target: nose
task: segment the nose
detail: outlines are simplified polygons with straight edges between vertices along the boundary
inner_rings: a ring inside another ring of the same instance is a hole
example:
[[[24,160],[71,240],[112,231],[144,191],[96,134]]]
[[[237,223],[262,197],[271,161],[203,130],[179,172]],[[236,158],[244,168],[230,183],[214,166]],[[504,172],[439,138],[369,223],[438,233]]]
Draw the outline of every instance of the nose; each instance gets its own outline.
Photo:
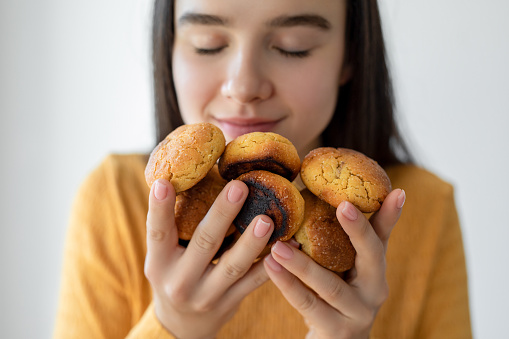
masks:
[[[273,86],[269,78],[264,71],[263,61],[253,53],[238,53],[231,62],[227,72],[227,76],[222,86],[221,91],[223,95],[229,99],[234,101],[239,104],[243,104],[252,103],[269,99],[273,92]]]

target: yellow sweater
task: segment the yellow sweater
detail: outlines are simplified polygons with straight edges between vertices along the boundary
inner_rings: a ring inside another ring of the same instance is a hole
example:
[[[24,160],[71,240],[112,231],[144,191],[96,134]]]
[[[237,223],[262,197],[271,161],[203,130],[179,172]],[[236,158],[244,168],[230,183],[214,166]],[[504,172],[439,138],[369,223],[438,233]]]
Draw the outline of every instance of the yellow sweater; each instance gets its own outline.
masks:
[[[144,155],[111,155],[84,182],[75,201],[65,249],[61,292],[55,330],[55,338],[173,338],[160,324],[155,316],[151,300],[151,288],[143,273],[144,258],[146,250],[145,229],[149,190],[144,179],[144,169],[147,159]],[[371,338],[470,338],[471,334],[465,262],[461,234],[451,186],[428,172],[415,166],[398,166],[387,169],[394,188],[403,188],[408,195],[402,215],[391,236],[387,257],[387,277],[391,295],[380,310],[371,333]],[[301,317],[286,301],[275,286],[269,281],[245,299],[236,315],[219,333],[218,338],[304,338],[307,329]]]

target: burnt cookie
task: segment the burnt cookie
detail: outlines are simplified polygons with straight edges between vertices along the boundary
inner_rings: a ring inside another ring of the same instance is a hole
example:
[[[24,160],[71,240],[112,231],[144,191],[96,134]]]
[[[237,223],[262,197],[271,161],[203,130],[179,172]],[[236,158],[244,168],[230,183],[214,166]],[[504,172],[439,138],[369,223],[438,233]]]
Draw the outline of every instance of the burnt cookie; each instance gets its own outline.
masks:
[[[289,140],[278,134],[270,132],[254,132],[242,135],[231,141],[226,147],[224,152],[219,161],[219,173],[226,179],[231,180],[236,178],[242,174],[255,170],[265,170],[279,175],[291,181],[295,179],[299,172],[300,168],[300,159],[297,151],[295,147]]]
[[[249,187],[249,193],[241,210],[234,221],[234,225],[242,234],[255,217],[262,214],[270,217],[274,223],[274,230],[269,240],[268,245],[274,244],[277,240],[284,241],[289,240],[298,230],[302,222],[304,215],[304,200],[298,190],[290,181],[279,175],[266,171],[260,170],[256,171],[251,171],[243,174],[236,179],[242,181]]]
[[[324,147],[313,150],[304,158],[300,172],[302,181],[311,192],[336,208],[343,201],[348,201],[355,205],[361,212],[368,213],[377,211],[386,197],[391,191],[391,183],[385,171],[373,160],[361,153],[350,149]]]

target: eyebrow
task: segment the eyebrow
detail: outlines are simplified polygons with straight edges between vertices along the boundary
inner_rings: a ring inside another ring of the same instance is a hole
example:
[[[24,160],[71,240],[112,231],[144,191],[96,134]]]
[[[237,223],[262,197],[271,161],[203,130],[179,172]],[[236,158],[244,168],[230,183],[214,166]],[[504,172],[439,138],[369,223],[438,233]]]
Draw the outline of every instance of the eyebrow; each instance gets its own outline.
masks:
[[[218,16],[214,15],[195,13],[189,12],[183,14],[178,21],[179,25],[191,24],[208,25],[222,25],[224,26],[228,24],[228,19]]]
[[[289,16],[285,15],[277,17],[267,23],[267,26],[272,27],[283,27],[306,26],[316,27],[322,30],[329,30],[331,26],[330,22],[322,16],[311,14],[305,14],[303,15],[299,15]],[[208,25],[218,25],[225,26],[229,24],[229,19],[215,15],[187,12],[180,17],[178,21],[179,25],[191,24]]]
[[[331,26],[330,22],[322,16],[310,14],[304,14],[306,15],[285,16],[280,16],[272,20],[268,24],[268,26],[273,27],[282,27],[305,26],[310,26],[318,28],[324,30],[330,30]]]

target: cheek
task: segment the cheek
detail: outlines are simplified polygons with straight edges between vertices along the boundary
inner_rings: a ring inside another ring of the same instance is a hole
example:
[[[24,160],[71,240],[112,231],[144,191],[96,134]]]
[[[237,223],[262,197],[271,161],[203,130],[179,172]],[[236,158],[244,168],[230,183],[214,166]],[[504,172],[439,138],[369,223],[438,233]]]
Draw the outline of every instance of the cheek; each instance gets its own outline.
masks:
[[[190,56],[183,55],[176,48],[172,62],[173,66],[173,78],[179,107],[183,119],[185,123],[191,123],[204,121],[204,114],[207,105],[214,96],[217,81],[214,77],[214,73],[210,71],[210,68],[204,68]]]
[[[292,120],[288,130],[284,131],[290,138],[294,144],[300,151],[306,148],[317,139],[330,122],[337,102],[338,86],[336,72],[330,67],[327,69],[317,63],[315,67],[306,67],[297,72],[286,73],[287,78],[285,82],[285,101],[288,107],[291,107],[292,115]]]
[[[291,81],[288,89],[294,93],[291,98],[295,113],[298,119],[307,123],[311,126],[322,125],[326,125],[332,116],[336,103],[338,90],[337,77],[333,75],[333,70],[323,70],[319,68],[302,72],[298,78]]]

